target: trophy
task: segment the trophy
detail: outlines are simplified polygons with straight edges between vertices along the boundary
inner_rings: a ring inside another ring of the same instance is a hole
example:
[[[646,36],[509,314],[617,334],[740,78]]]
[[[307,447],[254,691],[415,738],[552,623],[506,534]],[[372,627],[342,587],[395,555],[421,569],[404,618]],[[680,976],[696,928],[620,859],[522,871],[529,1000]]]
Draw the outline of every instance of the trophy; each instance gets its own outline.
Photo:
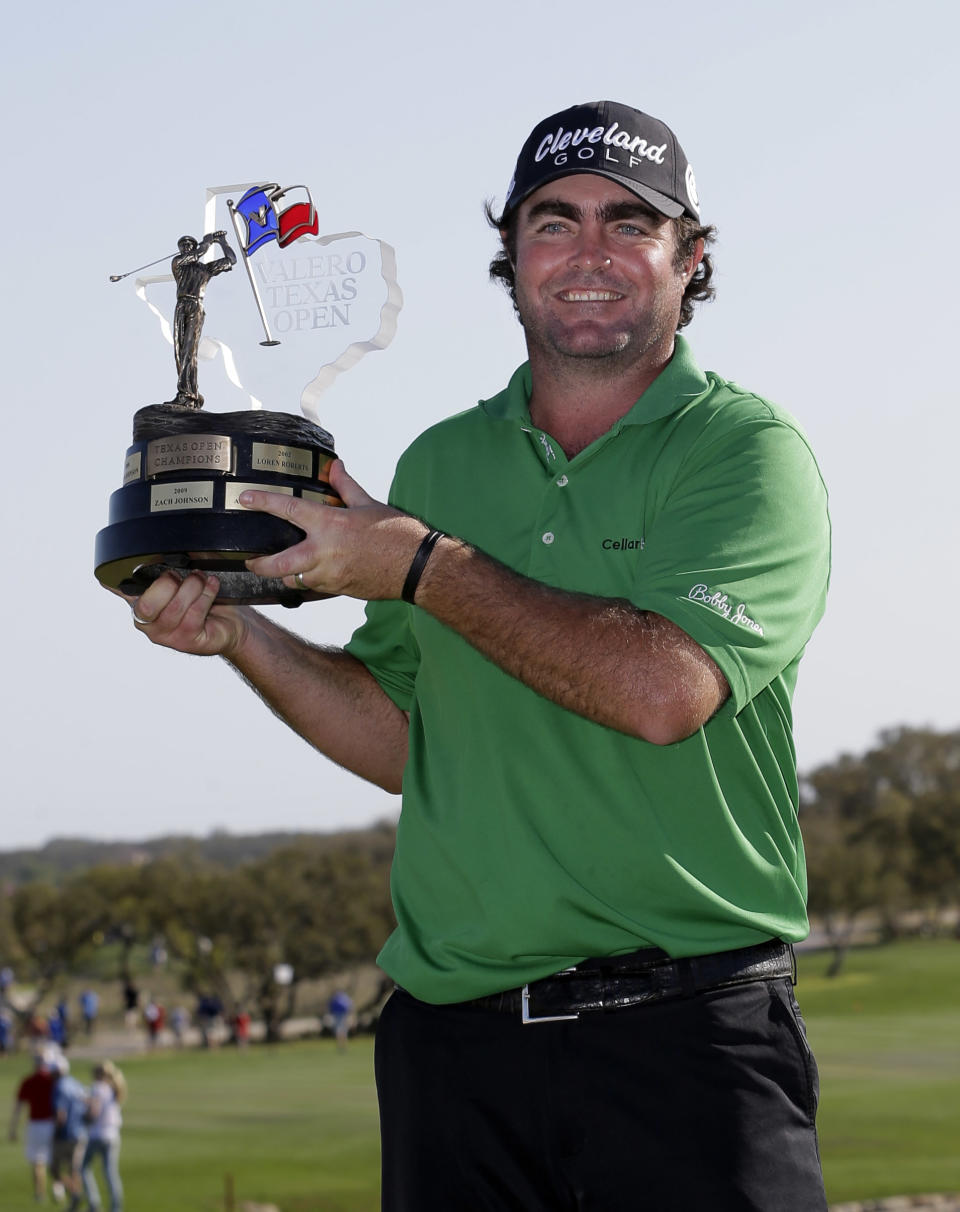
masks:
[[[126,453],[121,487],[110,496],[108,525],[96,535],[95,574],[103,586],[136,596],[166,570],[214,572],[220,581],[218,602],[295,605],[329,595],[285,587],[280,578],[260,578],[246,569],[245,560],[296,544],[305,534],[291,523],[268,514],[244,509],[237,498],[246,488],[302,497],[332,507],[344,507],[326,478],[336,455],[333,436],[319,424],[318,396],[342,373],[368,352],[385,347],[393,337],[402,300],[391,246],[356,231],[320,237],[317,212],[308,187],[252,183],[207,188],[203,238],[181,237],[168,274],[136,278],[136,295],[159,321],[162,334],[173,344],[177,381],[173,399],[140,407],[134,414],[132,442]],[[206,411],[198,386],[198,361],[220,359],[225,390],[244,394],[247,405],[240,411]],[[298,397],[302,415],[274,411],[263,402]],[[116,283],[166,261],[165,257],[109,279]],[[204,335],[206,290],[211,289],[210,335]],[[237,241],[244,273],[239,273],[227,229]]]

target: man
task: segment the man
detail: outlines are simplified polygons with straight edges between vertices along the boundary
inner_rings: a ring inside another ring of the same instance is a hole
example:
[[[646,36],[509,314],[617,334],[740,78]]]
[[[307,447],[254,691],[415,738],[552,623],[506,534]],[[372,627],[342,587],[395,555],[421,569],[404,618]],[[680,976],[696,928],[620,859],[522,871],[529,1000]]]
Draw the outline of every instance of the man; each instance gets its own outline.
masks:
[[[206,287],[211,278],[232,268],[236,262],[236,257],[226,240],[226,232],[218,231],[204,236],[199,243],[192,237],[183,235],[178,242],[178,254],[171,260],[171,269],[177,288],[174,316],[174,348],[178,379],[177,395],[171,403],[199,409],[203,404],[203,397],[199,394],[197,384],[197,360],[204,318],[203,298]],[[214,244],[219,245],[223,256],[206,263],[203,258]]]
[[[94,1030],[99,1008],[99,996],[94,990],[87,988],[80,995],[80,1004],[84,1025],[85,1034],[90,1037]]]
[[[349,995],[343,989],[338,989],[333,993],[328,1006],[328,1011],[332,1020],[335,1039],[339,1051],[346,1051],[350,1024],[350,1015],[353,1008],[353,1002]]]
[[[56,1049],[48,1048],[34,1054],[34,1071],[20,1083],[14,1103],[9,1130],[9,1140],[14,1143],[17,1139],[21,1114],[26,1111],[28,1120],[24,1152],[31,1170],[34,1197],[38,1202],[46,1198],[47,1169],[50,1164],[54,1127],[53,1089],[58,1071],[58,1055]]]
[[[88,1106],[88,1091],[70,1072],[70,1065],[66,1056],[61,1055],[58,1059],[59,1076],[55,1083],[53,1097],[55,1124],[52,1148],[51,1173],[54,1197],[70,1194],[69,1212],[75,1212],[82,1201],[83,1192],[80,1167],[87,1136],[86,1118]]]
[[[815,1136],[816,1070],[792,993],[790,944],[807,933],[790,706],[800,655],[823,609],[830,554],[824,487],[803,435],[780,409],[699,368],[678,330],[709,291],[710,266],[692,171],[670,128],[630,107],[604,102],[578,106],[542,121],[524,144],[499,225],[504,249],[491,270],[511,287],[530,356],[500,395],[427,431],[400,460],[388,508],[370,499],[337,462],[330,476],[347,510],[250,491],[243,503],[293,520],[307,535],[299,545],[249,564],[292,585],[367,599],[367,620],[344,651],[310,646],[249,610],[215,605],[216,578],[162,576],[135,602],[134,622],[155,644],[226,657],[277,713],[329,757],[404,798],[391,884],[398,923],[379,960],[398,986],[379,1022],[377,1049],[385,1209],[691,1209],[811,1212],[825,1207]]]

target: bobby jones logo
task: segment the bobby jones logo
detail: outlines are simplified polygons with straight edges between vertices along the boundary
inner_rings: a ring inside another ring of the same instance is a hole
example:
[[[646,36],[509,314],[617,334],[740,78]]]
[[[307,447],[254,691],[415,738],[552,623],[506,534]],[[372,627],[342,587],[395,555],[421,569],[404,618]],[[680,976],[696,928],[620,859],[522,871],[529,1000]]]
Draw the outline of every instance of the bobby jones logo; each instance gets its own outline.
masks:
[[[731,604],[727,595],[719,591],[712,592],[706,584],[698,583],[691,588],[687,595],[689,600],[701,603],[719,613],[726,619],[735,624],[746,628],[762,636],[764,634],[762,626],[746,613],[745,603],[739,603],[735,608]]]

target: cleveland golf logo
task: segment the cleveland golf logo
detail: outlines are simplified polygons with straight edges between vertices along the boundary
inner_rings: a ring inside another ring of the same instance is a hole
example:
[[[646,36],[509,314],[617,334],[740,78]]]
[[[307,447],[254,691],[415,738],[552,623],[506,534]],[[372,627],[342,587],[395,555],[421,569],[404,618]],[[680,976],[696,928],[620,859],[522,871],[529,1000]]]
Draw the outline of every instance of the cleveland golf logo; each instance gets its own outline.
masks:
[[[564,163],[566,159],[561,160],[557,157],[571,148],[600,143],[607,147],[614,147],[627,151],[637,159],[644,158],[653,163],[663,164],[667,144],[648,144],[645,139],[618,128],[620,123],[614,122],[607,127],[599,126],[592,128],[582,127],[572,131],[565,131],[561,126],[555,133],[546,135],[540,144],[534,158],[537,163],[550,156],[557,158],[556,163]],[[584,147],[578,153],[578,158],[591,159],[595,150],[591,147]]]

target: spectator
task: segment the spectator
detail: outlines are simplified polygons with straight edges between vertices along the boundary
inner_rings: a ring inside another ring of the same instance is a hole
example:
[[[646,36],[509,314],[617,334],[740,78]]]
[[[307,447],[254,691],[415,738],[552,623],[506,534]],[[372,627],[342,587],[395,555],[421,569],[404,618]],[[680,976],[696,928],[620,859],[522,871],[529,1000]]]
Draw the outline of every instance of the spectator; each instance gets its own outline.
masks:
[[[67,1212],[75,1212],[79,1208],[83,1192],[80,1169],[87,1136],[86,1118],[88,1106],[89,1092],[70,1072],[69,1062],[64,1055],[58,1058],[59,1076],[54,1085],[53,1104],[55,1125],[52,1147],[51,1176],[53,1181],[52,1190],[55,1199],[62,1198],[63,1194],[69,1194],[70,1202]]]
[[[90,1212],[101,1209],[100,1193],[93,1172],[93,1164],[97,1158],[101,1160],[110,1201],[110,1212],[122,1212],[123,1192],[119,1171],[120,1131],[122,1124],[121,1106],[126,1098],[126,1083],[120,1070],[108,1060],[94,1068],[94,1080],[91,1087],[87,1113],[88,1127],[88,1138],[81,1165],[81,1177]]]
[[[239,1006],[233,1018],[233,1041],[239,1049],[246,1047],[249,1043],[250,1038],[251,1018],[250,1014],[243,1006]]]
[[[165,1023],[165,1009],[152,995],[148,1000],[144,1010],[144,1018],[148,1035],[148,1043],[151,1048],[157,1044]]]
[[[9,1140],[14,1143],[17,1139],[21,1113],[27,1108],[28,1121],[24,1152],[32,1172],[34,1198],[38,1201],[46,1198],[47,1169],[50,1163],[54,1126],[53,1092],[58,1066],[58,1052],[48,1047],[34,1055],[34,1072],[21,1082],[15,1099],[9,1130]]]
[[[333,995],[328,1006],[328,1011],[333,1023],[334,1036],[337,1042],[338,1049],[343,1052],[346,1048],[350,1022],[350,1016],[353,1006],[352,1000],[344,990],[338,990]]]
[[[68,1042],[67,1037],[65,1020],[60,1015],[58,1007],[47,1016],[47,1037],[51,1043],[61,1049],[66,1047]]]
[[[219,1023],[223,1009],[222,1000],[215,994],[201,994],[198,1000],[196,1015],[198,1025],[200,1030],[203,1047],[208,1048],[216,1045],[217,1039],[215,1029]]]
[[[91,1036],[95,1026],[99,1008],[99,995],[93,990],[88,988],[81,993],[79,1001],[86,1035]]]
[[[35,1010],[29,1014],[26,1025],[26,1034],[33,1044],[36,1051],[41,1051],[49,1036],[49,1025],[46,1018]]]
[[[176,1045],[178,1048],[183,1046],[185,1031],[188,1024],[188,1016],[187,1012],[183,1006],[178,1005],[171,1013],[170,1021]]]
[[[11,1016],[5,1007],[0,1006],[0,1056],[6,1055],[11,1049],[13,1038],[13,1021]]]
[[[137,987],[129,977],[124,984],[124,992],[125,1022],[128,1028],[134,1027],[137,1022],[140,994]]]

